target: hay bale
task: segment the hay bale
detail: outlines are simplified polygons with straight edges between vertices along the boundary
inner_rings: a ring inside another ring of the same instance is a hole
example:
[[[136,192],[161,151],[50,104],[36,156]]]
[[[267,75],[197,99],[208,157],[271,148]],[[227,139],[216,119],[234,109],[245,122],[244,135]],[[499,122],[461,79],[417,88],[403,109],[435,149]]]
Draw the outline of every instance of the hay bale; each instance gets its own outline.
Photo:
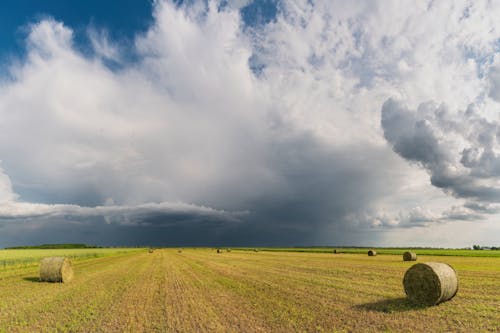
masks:
[[[417,256],[415,252],[407,251],[403,253],[403,260],[406,261],[415,261],[417,260]]]
[[[368,256],[376,256],[377,254],[375,250],[369,250],[368,252]]]
[[[259,250],[255,248],[252,250],[255,252],[259,252]]]
[[[42,259],[40,263],[40,281],[53,282],[69,282],[73,277],[73,271],[71,262],[68,258],[62,257],[48,257]]]
[[[222,253],[222,250],[218,248],[217,251],[217,253]]]
[[[182,250],[180,249],[179,248],[178,253],[182,253]]]
[[[414,265],[407,270],[404,276],[403,282],[405,293],[410,300],[415,303],[429,305],[434,305],[449,300],[455,296],[458,290],[458,279],[455,270],[449,265],[444,263],[430,262],[425,263],[419,263]]]
[[[227,247],[226,252],[231,252],[231,250],[232,249],[228,248]]]

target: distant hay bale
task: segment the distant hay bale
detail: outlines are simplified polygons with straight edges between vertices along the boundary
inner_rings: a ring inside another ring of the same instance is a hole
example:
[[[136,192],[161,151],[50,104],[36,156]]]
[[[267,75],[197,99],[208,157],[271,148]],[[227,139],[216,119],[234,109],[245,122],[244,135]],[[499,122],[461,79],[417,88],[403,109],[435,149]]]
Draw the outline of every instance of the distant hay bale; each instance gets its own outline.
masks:
[[[415,252],[407,251],[403,253],[403,260],[406,261],[415,261],[417,260],[417,256]]]
[[[73,271],[71,262],[68,258],[62,257],[48,257],[42,259],[40,263],[40,281],[51,282],[69,282],[73,277]]]
[[[376,256],[377,254],[378,253],[374,250],[369,250],[368,252],[368,256]]]
[[[259,252],[259,250],[255,248],[252,250],[255,252]]]
[[[153,248],[149,248],[148,252],[151,253],[155,252],[154,251],[154,249]]]
[[[222,253],[222,250],[218,248],[217,251],[217,253]]]
[[[231,252],[231,250],[232,249],[228,248],[227,247],[226,252]]]
[[[410,301],[420,304],[429,305],[434,305],[449,300],[455,296],[458,290],[458,279],[455,270],[449,265],[444,263],[430,262],[425,263],[419,263],[414,265],[407,270],[404,276],[403,283],[406,294]]]
[[[179,248],[178,253],[182,253],[182,249],[180,249]]]

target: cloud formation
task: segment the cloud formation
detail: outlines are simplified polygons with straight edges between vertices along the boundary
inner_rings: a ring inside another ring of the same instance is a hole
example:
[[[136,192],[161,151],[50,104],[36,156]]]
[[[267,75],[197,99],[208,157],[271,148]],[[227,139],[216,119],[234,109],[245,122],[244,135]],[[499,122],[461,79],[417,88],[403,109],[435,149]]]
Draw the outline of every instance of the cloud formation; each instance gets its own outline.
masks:
[[[364,241],[380,239],[369,230],[426,227],[451,221],[478,220],[495,213],[498,198],[497,121],[491,117],[498,101],[497,44],[500,32],[496,18],[500,8],[491,3],[399,2],[283,1],[276,4],[276,18],[251,25],[242,19],[241,9],[254,4],[247,0],[223,7],[217,0],[176,5],[168,0],[156,2],[153,26],[135,38],[134,45],[118,45],[104,32],[89,29],[93,55],[79,53],[72,28],[49,18],[32,25],[26,41],[27,56],[10,66],[11,77],[2,81],[0,89],[0,220],[36,224],[39,218],[48,229],[88,217],[88,229],[110,233],[106,220],[148,227],[165,224],[174,229],[163,233],[165,239],[189,239],[199,244],[205,234],[204,244],[225,241],[274,244]],[[108,238],[121,237],[126,242],[132,238],[116,230]],[[136,59],[127,63],[125,53],[132,52]],[[162,240],[143,230],[145,239]],[[14,222],[4,227],[15,232]],[[431,175],[431,186],[423,169]],[[50,227],[49,218],[58,220]],[[188,220],[190,228],[180,226]]]
[[[465,110],[451,113],[445,105],[438,105],[431,102],[420,104],[416,111],[409,110],[402,104],[390,99],[383,104],[382,111],[382,126],[384,130],[384,136],[393,147],[394,151],[407,160],[417,163],[427,170],[430,175],[431,184],[458,198],[462,198],[470,201],[465,208],[480,212],[496,212],[487,206],[500,203],[500,193],[499,180],[500,172],[500,143],[500,128],[497,120],[488,120],[473,103]]]

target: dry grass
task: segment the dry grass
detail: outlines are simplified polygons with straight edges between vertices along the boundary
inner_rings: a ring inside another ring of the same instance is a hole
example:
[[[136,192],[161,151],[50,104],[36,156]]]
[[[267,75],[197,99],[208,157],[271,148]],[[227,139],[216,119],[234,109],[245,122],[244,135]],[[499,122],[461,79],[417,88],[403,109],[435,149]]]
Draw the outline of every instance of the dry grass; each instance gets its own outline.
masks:
[[[317,332],[418,332],[441,331],[464,332],[500,331],[500,279],[500,258],[478,258],[448,257],[444,260],[456,269],[460,280],[460,290],[452,300],[430,308],[413,305],[406,300],[402,284],[403,275],[412,264],[403,262],[400,255],[383,255],[374,260],[365,255],[347,254],[251,252],[235,251],[214,256],[212,250],[186,249],[180,255],[173,249],[138,253],[74,262],[75,269],[78,273],[70,284],[46,284],[35,282],[37,275],[36,266],[0,273],[0,332],[58,331],[63,332]],[[443,257],[420,256],[423,261],[443,261]]]

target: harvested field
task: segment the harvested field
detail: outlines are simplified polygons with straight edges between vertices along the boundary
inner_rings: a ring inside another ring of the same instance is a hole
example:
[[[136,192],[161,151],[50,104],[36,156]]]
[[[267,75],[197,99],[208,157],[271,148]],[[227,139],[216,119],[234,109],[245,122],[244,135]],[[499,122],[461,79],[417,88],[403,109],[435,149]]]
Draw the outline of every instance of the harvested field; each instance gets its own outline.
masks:
[[[378,255],[376,261],[364,254],[343,254],[251,251],[235,251],[214,256],[212,249],[184,249],[180,256],[175,249],[159,249],[150,254],[146,248],[140,252],[121,253],[104,257],[73,259],[74,279],[68,284],[38,283],[38,266],[13,267],[0,271],[0,332],[58,331],[63,332],[293,332],[297,331],[318,332],[381,332],[427,332],[431,331],[484,332],[500,330],[500,258],[454,257],[419,256],[419,260],[447,262],[455,268],[460,280],[460,290],[452,300],[432,307],[415,306],[407,301],[402,284],[404,273],[413,263],[401,261],[401,255]]]

